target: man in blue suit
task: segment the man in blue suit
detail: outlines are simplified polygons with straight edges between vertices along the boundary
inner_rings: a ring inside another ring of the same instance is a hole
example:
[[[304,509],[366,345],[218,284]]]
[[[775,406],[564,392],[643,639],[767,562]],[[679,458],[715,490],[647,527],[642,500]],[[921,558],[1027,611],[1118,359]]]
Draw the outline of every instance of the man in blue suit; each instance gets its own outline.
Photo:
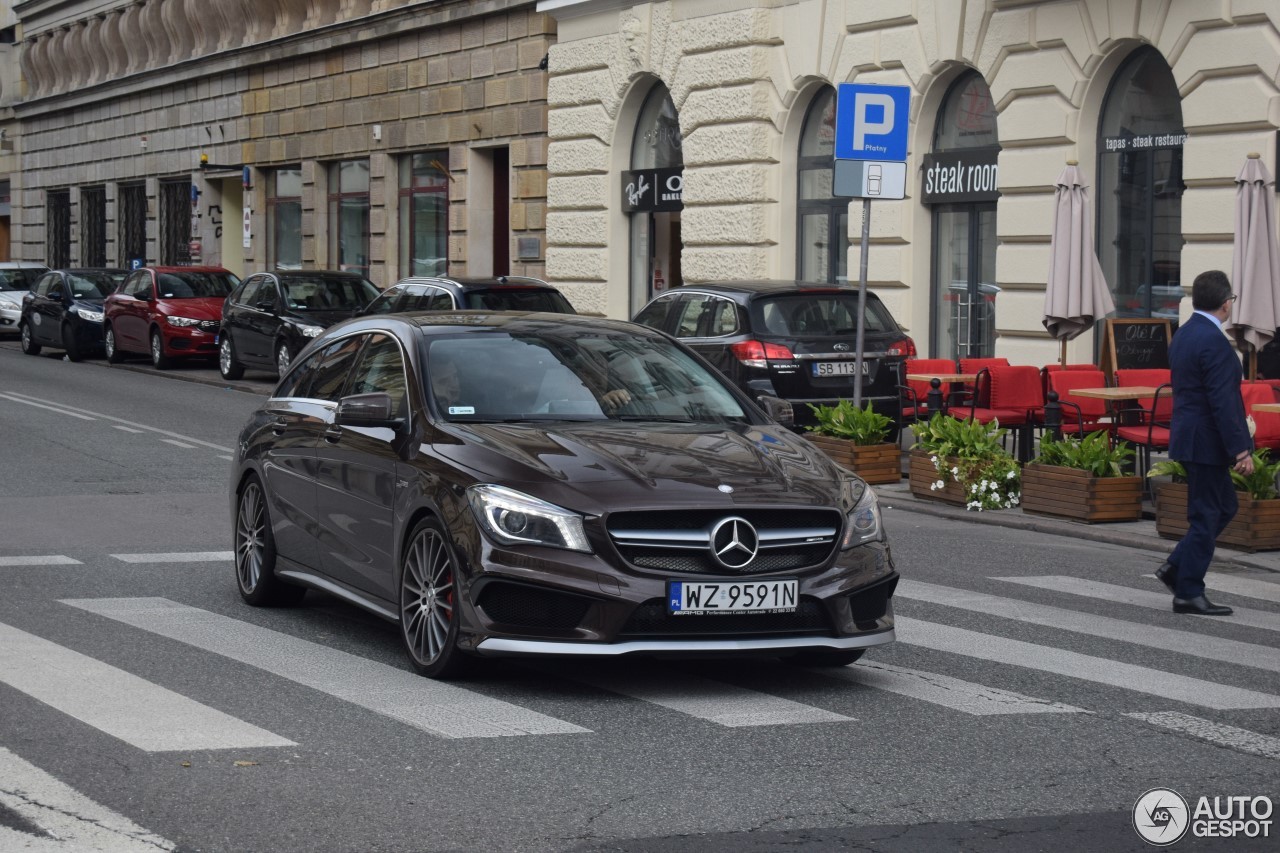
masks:
[[[1170,458],[1183,463],[1187,473],[1189,530],[1155,574],[1173,593],[1173,612],[1206,615],[1231,615],[1232,608],[1211,603],[1205,595],[1204,579],[1214,552],[1214,541],[1234,516],[1239,505],[1229,472],[1231,468],[1245,475],[1253,472],[1252,445],[1240,390],[1242,367],[1221,329],[1235,299],[1226,275],[1217,270],[1201,273],[1192,284],[1193,314],[1173,337],[1169,349],[1173,397],[1173,409],[1169,450]]]

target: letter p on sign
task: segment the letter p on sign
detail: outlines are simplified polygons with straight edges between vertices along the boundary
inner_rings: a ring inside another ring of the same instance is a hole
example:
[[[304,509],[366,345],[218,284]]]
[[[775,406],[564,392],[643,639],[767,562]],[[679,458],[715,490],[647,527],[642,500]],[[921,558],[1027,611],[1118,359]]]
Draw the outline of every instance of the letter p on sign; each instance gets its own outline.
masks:
[[[835,160],[868,160],[884,162],[906,162],[910,109],[910,87],[867,84],[842,83],[837,87],[835,141]]]
[[[892,97],[881,93],[859,92],[854,95],[854,109],[855,115],[853,133],[853,147],[860,150],[866,148],[866,136],[883,136],[892,131],[894,125],[895,103]],[[870,121],[870,107],[882,107],[881,121]]]

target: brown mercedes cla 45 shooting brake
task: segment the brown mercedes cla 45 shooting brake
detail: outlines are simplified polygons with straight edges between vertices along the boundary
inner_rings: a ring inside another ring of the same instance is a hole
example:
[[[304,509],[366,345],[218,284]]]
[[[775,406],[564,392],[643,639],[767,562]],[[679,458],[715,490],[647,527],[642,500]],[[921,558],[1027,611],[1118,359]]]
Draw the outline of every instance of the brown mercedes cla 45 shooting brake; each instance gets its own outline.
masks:
[[[371,316],[333,326],[310,343],[239,435],[230,487],[237,585],[249,605],[296,604],[307,588],[323,591],[396,623],[413,668],[430,677],[454,677],[478,657],[504,655],[771,655],[806,664],[844,665],[894,637],[891,598],[897,579],[873,490],[768,415],[705,362],[666,334],[627,323],[565,315],[461,311]]]

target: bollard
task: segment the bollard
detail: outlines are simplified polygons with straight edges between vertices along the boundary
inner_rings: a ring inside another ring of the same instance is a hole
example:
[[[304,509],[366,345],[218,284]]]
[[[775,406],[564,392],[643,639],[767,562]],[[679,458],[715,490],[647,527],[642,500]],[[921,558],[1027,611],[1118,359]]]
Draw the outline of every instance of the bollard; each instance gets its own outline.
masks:
[[[1061,408],[1058,392],[1051,390],[1046,395],[1047,399],[1044,408],[1044,428],[1055,442],[1061,439]]]
[[[937,377],[930,379],[930,389],[927,394],[927,408],[930,416],[942,412],[944,407],[944,398],[941,389],[941,382]]]

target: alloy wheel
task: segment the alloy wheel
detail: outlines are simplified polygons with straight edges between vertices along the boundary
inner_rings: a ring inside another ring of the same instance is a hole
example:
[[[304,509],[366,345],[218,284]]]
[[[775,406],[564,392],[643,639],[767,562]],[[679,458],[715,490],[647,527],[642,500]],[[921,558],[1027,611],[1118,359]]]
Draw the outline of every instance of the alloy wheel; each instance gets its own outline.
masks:
[[[219,352],[219,363],[220,369],[223,375],[230,373],[232,366],[232,356],[230,340],[224,337],[220,345]]]
[[[262,491],[255,481],[247,486],[241,496],[235,531],[235,554],[237,577],[242,590],[247,593],[252,593],[261,581],[266,543],[266,519]]]
[[[276,361],[278,374],[282,377],[287,371],[291,363],[291,356],[287,344],[281,342],[277,349]]]
[[[424,666],[433,664],[447,652],[454,615],[454,568],[450,550],[439,532],[431,528],[425,528],[414,538],[405,559],[401,600],[401,622],[406,645],[418,663]]]

